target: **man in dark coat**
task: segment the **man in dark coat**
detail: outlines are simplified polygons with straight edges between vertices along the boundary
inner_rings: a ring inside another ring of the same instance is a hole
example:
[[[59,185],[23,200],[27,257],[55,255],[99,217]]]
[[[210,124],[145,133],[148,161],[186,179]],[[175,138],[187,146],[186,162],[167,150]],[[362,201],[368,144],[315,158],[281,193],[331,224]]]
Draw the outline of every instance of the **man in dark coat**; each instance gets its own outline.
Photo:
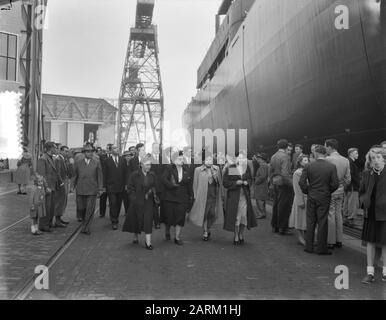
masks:
[[[87,143],[84,149],[85,158],[80,160],[75,163],[74,187],[76,188],[76,201],[77,209],[80,213],[83,222],[82,229],[82,233],[90,236],[90,230],[95,210],[97,196],[103,194],[103,177],[100,162],[93,158],[93,147]]]
[[[38,159],[37,166],[37,173],[44,177],[47,187],[47,194],[45,200],[46,212],[46,216],[39,219],[39,230],[45,232],[49,232],[53,231],[49,228],[52,226],[53,219],[55,215],[55,195],[57,190],[63,182],[60,182],[58,170],[54,158],[55,153],[56,155],[56,144],[53,142],[47,142],[45,145],[45,152],[42,157]]]
[[[65,212],[67,205],[67,201],[69,189],[69,179],[72,177],[71,166],[68,159],[68,146],[60,146],[60,151],[57,155],[55,159],[61,181],[63,181],[63,185],[57,190],[55,197],[55,222],[54,226],[56,227],[63,228],[67,226],[68,222],[63,220],[62,218]]]
[[[348,151],[348,158],[350,166],[351,181],[349,185],[345,189],[345,193],[343,209],[343,214],[346,219],[349,225],[353,224],[356,217],[359,206],[359,196],[358,191],[359,193],[360,179],[360,170],[356,163],[358,159],[359,155],[359,150],[356,148],[350,148]]]
[[[317,240],[317,253],[321,255],[330,255],[331,253],[327,247],[328,223],[328,216],[331,199],[331,194],[337,190],[339,186],[339,181],[336,166],[325,160],[327,152],[325,146],[316,146],[315,151],[316,161],[308,165],[304,168],[299,182],[302,192],[307,195],[307,206],[306,219],[307,223],[306,244],[305,252],[309,253],[313,253],[313,249],[315,230],[316,225],[318,225]]]
[[[105,153],[101,148],[98,148],[97,153],[99,157],[100,165],[101,163],[102,173],[103,173],[106,160],[111,156],[111,150],[112,144],[107,144],[107,148]],[[103,192],[99,200],[99,205],[100,209],[99,214],[101,218],[105,217],[106,210],[107,204],[107,192]]]
[[[272,216],[271,224],[273,232],[283,235],[291,234],[288,229],[289,218],[290,216],[293,197],[292,176],[291,163],[291,159],[287,151],[289,144],[287,140],[282,139],[277,142],[278,150],[272,157],[270,163],[270,169],[269,176],[271,183],[274,187],[274,194]]]
[[[123,197],[126,190],[127,183],[126,179],[127,173],[127,164],[125,159],[119,155],[118,147],[112,145],[111,151],[111,155],[104,163],[104,168],[103,173],[104,179],[104,183],[108,197],[110,206],[110,218],[112,225],[112,230],[118,230],[119,217],[121,209]]]

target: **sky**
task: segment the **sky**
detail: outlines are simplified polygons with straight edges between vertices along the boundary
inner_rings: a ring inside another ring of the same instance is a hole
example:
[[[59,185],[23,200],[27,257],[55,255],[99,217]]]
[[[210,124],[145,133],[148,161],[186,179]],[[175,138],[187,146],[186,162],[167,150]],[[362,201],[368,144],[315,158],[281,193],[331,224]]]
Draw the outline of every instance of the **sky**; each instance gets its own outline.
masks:
[[[97,98],[118,98],[126,50],[129,38],[129,28],[135,24],[136,0],[49,0],[47,13],[48,19],[47,28],[44,32],[43,71],[43,93],[70,95]],[[182,114],[187,104],[196,93],[196,72],[215,36],[215,15],[222,0],[155,0],[155,7],[153,23],[158,25],[161,74],[165,99],[165,121],[171,123],[171,130],[178,128],[182,125]]]

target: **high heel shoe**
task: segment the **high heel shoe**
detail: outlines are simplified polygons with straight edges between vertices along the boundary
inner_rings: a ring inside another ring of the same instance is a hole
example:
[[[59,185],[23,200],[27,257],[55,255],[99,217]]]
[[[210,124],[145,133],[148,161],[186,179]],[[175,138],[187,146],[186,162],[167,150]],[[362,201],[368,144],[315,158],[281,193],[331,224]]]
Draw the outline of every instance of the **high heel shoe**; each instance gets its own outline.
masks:
[[[234,238],[233,244],[236,246],[240,245],[240,240],[235,240]]]
[[[147,245],[147,243],[145,243],[146,249],[149,250],[153,250],[154,249],[152,245],[150,244],[151,245]]]
[[[202,240],[204,241],[208,241],[209,239],[209,234],[205,232],[203,234]]]

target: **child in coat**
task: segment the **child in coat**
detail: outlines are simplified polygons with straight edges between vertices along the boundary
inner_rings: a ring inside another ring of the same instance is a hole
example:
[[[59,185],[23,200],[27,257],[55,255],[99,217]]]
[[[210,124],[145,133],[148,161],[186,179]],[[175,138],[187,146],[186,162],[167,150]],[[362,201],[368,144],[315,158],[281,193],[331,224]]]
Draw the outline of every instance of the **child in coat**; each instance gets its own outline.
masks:
[[[30,213],[31,221],[31,231],[33,235],[40,235],[42,234],[38,227],[39,218],[46,216],[45,203],[46,189],[44,179],[41,175],[36,174],[34,181],[34,185],[31,192],[30,197]]]

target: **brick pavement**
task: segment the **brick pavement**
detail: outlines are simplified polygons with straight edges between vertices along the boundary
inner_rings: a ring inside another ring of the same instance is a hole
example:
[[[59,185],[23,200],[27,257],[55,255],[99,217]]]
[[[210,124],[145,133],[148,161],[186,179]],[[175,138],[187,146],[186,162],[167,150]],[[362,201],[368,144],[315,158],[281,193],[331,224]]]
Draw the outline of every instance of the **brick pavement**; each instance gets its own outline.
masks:
[[[137,246],[131,244],[131,235],[111,230],[108,219],[95,219],[92,236],[80,235],[72,245],[57,262],[50,272],[50,289],[46,291],[33,291],[28,299],[185,299],[190,298],[215,299],[386,299],[386,284],[379,281],[372,285],[367,286],[359,283],[364,273],[365,257],[360,251],[346,247],[336,250],[332,256],[321,256],[305,254],[294,236],[281,236],[271,233],[269,220],[260,221],[258,228],[247,232],[245,247],[233,247],[231,234],[219,229],[213,232],[213,240],[207,243],[201,241],[201,230],[188,224],[183,231],[184,246],[180,247],[163,240],[163,231],[155,231],[153,241],[154,251],[144,250],[144,240]],[[350,275],[350,290],[336,290],[334,286],[335,277],[334,268],[338,265],[345,265],[349,267]]]
[[[74,197],[70,195],[68,209],[65,218],[71,221],[68,228],[64,229],[57,229],[51,234],[44,234],[38,237],[34,236],[30,233],[30,219],[25,220],[6,231],[0,233],[0,299],[9,299],[13,297],[29,278],[33,275],[35,266],[46,263],[48,260],[74,231],[78,225],[75,216],[75,204]],[[22,196],[11,193],[6,195],[0,196],[0,230],[28,215],[28,196]]]

